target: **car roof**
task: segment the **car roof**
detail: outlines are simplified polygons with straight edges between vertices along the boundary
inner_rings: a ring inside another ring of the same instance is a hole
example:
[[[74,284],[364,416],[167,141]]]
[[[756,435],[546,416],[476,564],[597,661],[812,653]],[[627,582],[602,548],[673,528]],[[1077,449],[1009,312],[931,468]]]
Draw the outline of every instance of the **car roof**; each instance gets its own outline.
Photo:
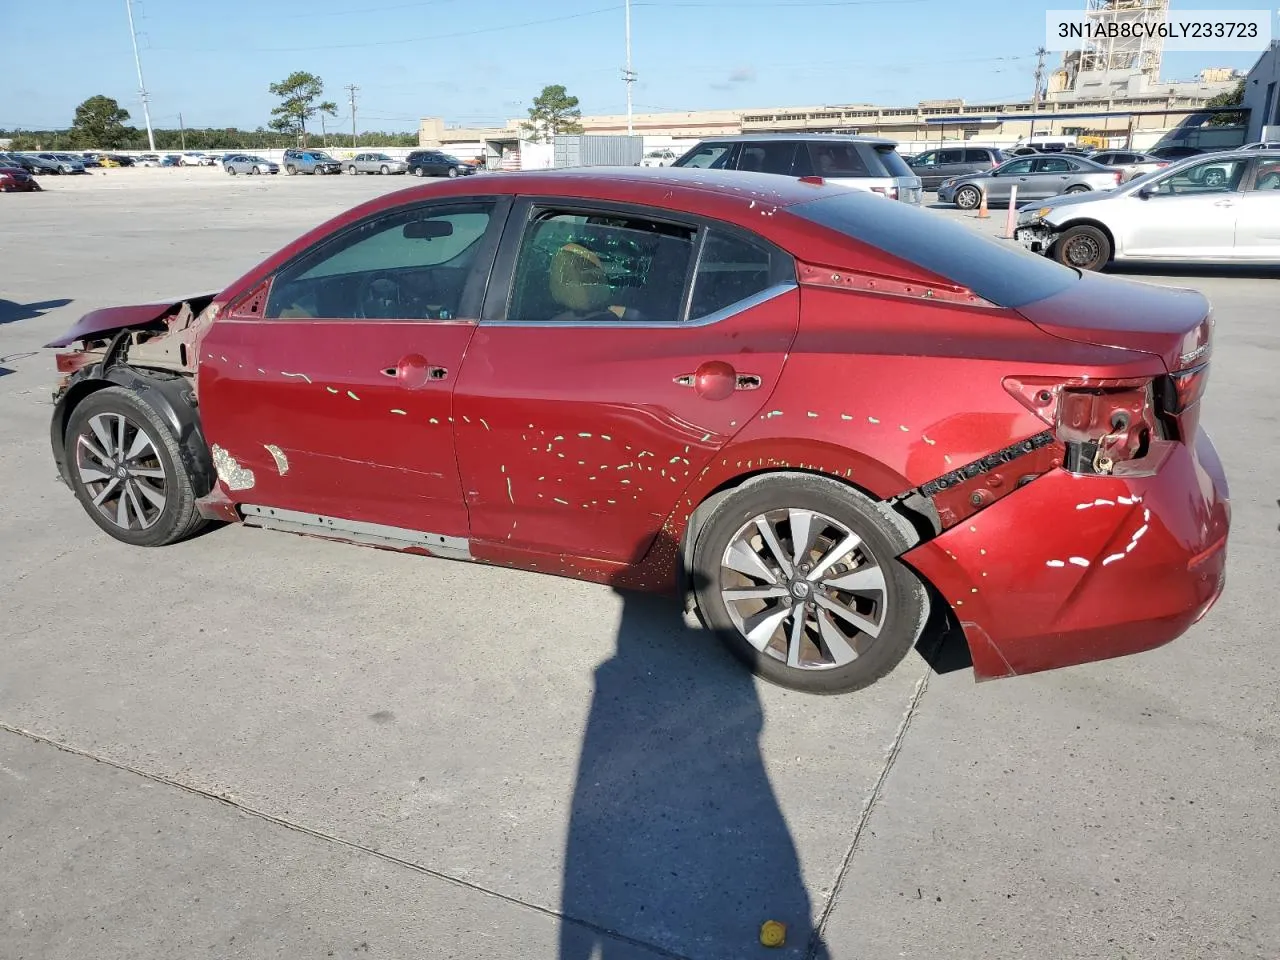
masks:
[[[827,133],[800,133],[765,133],[702,137],[700,142],[722,142],[795,141],[800,140],[826,142],[856,142],[896,147],[898,142],[890,139],[860,135]]]

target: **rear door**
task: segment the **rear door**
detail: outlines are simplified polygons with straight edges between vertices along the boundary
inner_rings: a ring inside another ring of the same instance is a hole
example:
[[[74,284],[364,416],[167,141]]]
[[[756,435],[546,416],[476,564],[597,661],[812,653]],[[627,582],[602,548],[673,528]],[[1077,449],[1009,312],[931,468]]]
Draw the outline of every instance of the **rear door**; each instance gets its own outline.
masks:
[[[1076,167],[1068,158],[1058,157],[1041,157],[1034,160],[1031,174],[1024,184],[1019,184],[1019,199],[1041,199],[1062,194],[1066,190],[1066,185]]]
[[[1249,188],[1241,193],[1237,210],[1235,245],[1235,256],[1240,259],[1280,263],[1280,157],[1263,157],[1255,161],[1255,169],[1250,179]]]
[[[689,483],[727,441],[766,406],[797,328],[799,298],[792,259],[751,234],[650,208],[565,200],[524,200],[514,208],[486,302],[483,320],[468,351],[455,395],[459,466],[470,511],[473,544],[624,562],[642,557]]]
[[[966,163],[964,150],[960,148],[941,149],[938,153],[937,181],[978,171],[972,168]]]
[[[295,512],[312,524],[374,523],[382,527],[456,539],[467,535],[466,511],[454,456],[452,393],[478,314],[507,202],[484,198],[408,204],[367,217],[303,252],[214,323],[202,343],[198,383],[202,418],[226,492],[234,502]]]

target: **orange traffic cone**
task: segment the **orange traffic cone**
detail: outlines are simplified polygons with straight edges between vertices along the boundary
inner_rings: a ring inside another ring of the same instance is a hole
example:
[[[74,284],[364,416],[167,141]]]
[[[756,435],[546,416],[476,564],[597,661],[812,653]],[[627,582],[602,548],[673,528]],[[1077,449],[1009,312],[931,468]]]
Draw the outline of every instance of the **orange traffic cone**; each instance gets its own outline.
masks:
[[[986,193],[983,191],[976,216],[979,219],[985,219],[989,218],[988,202]]]

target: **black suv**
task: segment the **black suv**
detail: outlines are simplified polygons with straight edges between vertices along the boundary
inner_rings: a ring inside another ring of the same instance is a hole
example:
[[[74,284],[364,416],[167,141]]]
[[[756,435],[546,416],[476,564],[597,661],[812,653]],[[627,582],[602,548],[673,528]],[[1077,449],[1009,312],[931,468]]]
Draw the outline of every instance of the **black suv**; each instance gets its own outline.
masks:
[[[283,163],[286,174],[290,175],[301,174],[314,174],[318,175],[337,174],[341,173],[341,166],[338,161],[322,151],[291,149],[284,150]]]
[[[836,134],[761,134],[711,138],[701,141],[673,163],[673,167],[685,167],[750,171],[797,177],[818,177],[844,185],[877,193],[888,198],[914,204],[921,203],[923,191],[921,181],[896,151],[896,142],[884,139]]]
[[[475,167],[439,150],[423,150],[410,153],[406,159],[409,173],[418,177],[438,176],[454,177],[475,174]]]

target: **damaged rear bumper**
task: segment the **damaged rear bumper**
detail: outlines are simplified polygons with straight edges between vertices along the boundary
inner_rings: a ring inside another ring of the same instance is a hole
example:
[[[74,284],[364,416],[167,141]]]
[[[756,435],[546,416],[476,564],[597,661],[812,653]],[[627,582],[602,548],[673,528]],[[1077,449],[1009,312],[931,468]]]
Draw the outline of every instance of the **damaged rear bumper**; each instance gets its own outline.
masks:
[[[1226,477],[1209,437],[1200,431],[1194,447],[1178,443],[1155,475],[1143,477],[1076,476],[1061,470],[1052,471],[902,557],[931,582],[951,606],[969,644],[977,680],[1035,672],[1141,652],[1171,642],[1207,613],[1224,587],[1230,508]]]

